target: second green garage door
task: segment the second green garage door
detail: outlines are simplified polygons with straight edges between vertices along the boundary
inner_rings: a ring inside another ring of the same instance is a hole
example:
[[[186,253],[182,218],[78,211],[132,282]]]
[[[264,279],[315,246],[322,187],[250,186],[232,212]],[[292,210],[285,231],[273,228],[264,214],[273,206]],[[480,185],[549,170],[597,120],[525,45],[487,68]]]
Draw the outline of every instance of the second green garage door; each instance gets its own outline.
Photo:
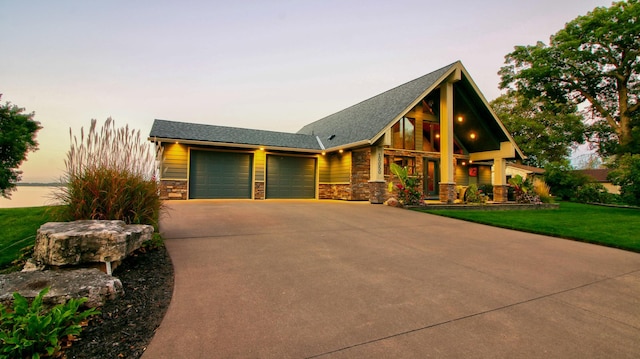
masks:
[[[191,150],[189,189],[189,198],[196,199],[251,198],[252,188],[252,155],[246,153],[203,151]]]
[[[287,199],[296,198],[315,198],[316,178],[316,158],[273,155],[267,155],[266,198],[283,198]]]

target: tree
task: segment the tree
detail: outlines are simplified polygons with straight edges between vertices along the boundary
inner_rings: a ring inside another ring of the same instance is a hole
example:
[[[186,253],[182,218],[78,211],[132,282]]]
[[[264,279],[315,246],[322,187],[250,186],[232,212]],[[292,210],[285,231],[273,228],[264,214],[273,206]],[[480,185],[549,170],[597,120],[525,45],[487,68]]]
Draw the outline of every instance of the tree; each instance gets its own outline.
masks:
[[[640,154],[623,154],[613,165],[613,169],[609,174],[608,178],[612,181],[613,184],[621,186],[621,197],[624,202],[634,205],[640,205]]]
[[[6,198],[10,198],[11,191],[15,189],[15,184],[21,180],[22,171],[18,170],[19,167],[26,158],[28,152],[37,150],[38,144],[35,139],[37,131],[41,129],[40,123],[33,120],[34,113],[24,113],[25,109],[7,102],[4,105],[0,104],[0,195]]]
[[[610,8],[599,7],[583,16],[579,16],[550,38],[549,46],[540,41],[534,46],[516,46],[514,51],[505,56],[505,65],[500,69],[501,81],[500,87],[518,91],[528,98],[546,98],[557,102],[578,105],[585,102],[588,106],[584,114],[589,115],[588,122],[593,141],[597,144],[599,153],[604,156],[640,150],[640,133],[636,128],[640,121],[638,96],[640,80],[639,72],[640,68],[640,3],[636,0],[614,2]]]
[[[528,165],[542,167],[549,163],[561,161],[569,156],[569,147],[578,144],[584,143],[586,129],[582,121],[582,116],[577,114],[575,106],[561,103],[554,103],[540,98],[528,99],[516,91],[512,91],[507,94],[501,96],[491,102],[491,106],[520,146],[527,158],[523,162]]]

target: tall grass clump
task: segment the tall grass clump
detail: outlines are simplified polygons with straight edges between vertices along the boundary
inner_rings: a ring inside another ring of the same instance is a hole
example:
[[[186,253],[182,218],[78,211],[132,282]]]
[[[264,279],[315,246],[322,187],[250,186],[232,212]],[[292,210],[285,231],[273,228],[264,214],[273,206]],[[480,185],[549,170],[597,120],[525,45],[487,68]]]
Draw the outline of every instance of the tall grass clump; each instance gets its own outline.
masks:
[[[550,192],[550,187],[545,182],[545,181],[537,177],[534,177],[532,183],[534,193],[540,198],[541,202],[546,203],[553,203],[553,198]]]
[[[94,118],[87,134],[82,127],[79,138],[70,131],[71,146],[65,161],[66,169],[62,179],[66,186],[61,188],[55,195],[63,204],[60,214],[63,220],[95,219],[104,220],[122,220],[129,224],[151,224],[157,227],[158,219],[162,204],[159,195],[159,185],[156,179],[155,153],[151,143],[144,141],[140,135],[140,131],[129,129],[128,125],[122,128],[116,128],[112,119],[108,118],[100,129],[97,128],[97,122]]]

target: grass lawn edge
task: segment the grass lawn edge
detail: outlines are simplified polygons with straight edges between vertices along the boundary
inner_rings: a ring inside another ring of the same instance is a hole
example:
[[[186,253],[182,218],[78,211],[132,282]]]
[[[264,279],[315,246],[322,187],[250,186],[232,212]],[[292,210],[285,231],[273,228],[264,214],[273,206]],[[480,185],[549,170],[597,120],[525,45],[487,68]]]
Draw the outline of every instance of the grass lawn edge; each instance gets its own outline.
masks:
[[[411,210],[419,212],[431,214],[443,217],[455,219],[505,229],[514,230],[522,232],[548,236],[558,238],[580,242],[598,245],[638,253],[640,253],[640,248],[612,243],[608,243],[596,240],[565,235],[561,235],[554,233],[541,230],[537,230],[515,226],[512,226],[504,224],[498,224],[488,221],[469,218],[462,218],[442,213],[444,210],[429,210],[421,208],[415,208]],[[465,210],[445,210],[448,211],[455,211],[466,212]],[[539,210],[530,210],[534,213]]]

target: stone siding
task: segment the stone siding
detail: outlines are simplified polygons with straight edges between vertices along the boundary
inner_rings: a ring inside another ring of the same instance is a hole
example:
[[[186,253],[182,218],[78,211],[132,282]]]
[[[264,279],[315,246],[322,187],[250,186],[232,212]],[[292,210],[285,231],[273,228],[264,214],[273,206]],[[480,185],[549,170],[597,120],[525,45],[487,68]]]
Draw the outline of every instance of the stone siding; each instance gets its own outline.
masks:
[[[319,185],[319,194],[318,198],[321,199],[348,200],[351,200],[351,188],[350,184],[332,184],[324,183]]]
[[[160,199],[165,200],[187,200],[187,180],[160,180]]]
[[[387,185],[385,181],[369,181],[370,193],[370,197],[369,201],[373,204],[382,204],[387,200],[389,195],[387,189]]]
[[[352,200],[369,200],[370,196],[369,180],[370,178],[370,164],[371,148],[366,148],[361,150],[354,150],[352,153],[352,161],[351,182],[352,190],[351,188]]]
[[[454,183],[440,183],[439,186],[439,198],[441,202],[445,203],[450,204],[454,203],[457,195],[456,192],[456,184]]]
[[[258,181],[254,183],[254,199],[257,200],[264,200],[265,198],[265,183],[260,181]]]
[[[504,185],[494,185],[493,188],[493,198],[494,202],[502,203],[508,201],[508,186]]]

